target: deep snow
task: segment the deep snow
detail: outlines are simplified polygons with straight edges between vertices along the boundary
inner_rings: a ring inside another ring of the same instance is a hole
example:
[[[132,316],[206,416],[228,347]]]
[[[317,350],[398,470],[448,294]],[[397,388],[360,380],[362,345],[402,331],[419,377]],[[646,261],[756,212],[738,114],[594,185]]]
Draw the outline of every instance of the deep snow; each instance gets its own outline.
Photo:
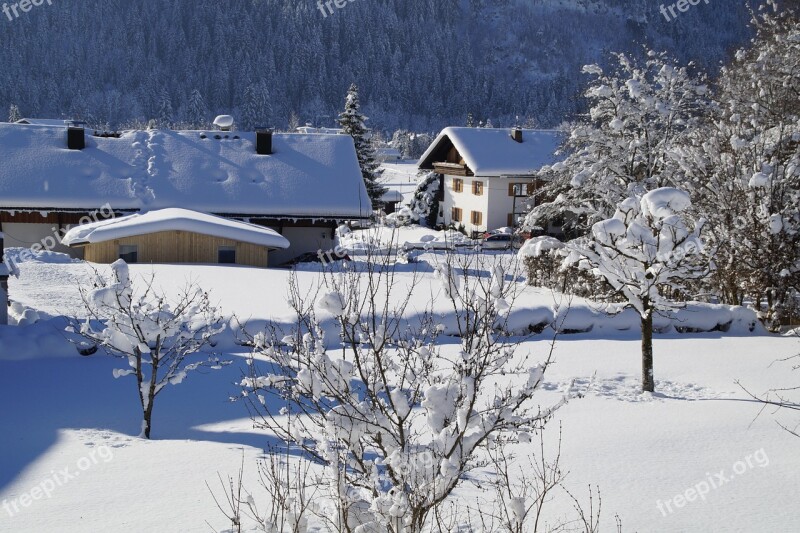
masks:
[[[638,393],[639,347],[637,329],[599,326],[588,333],[560,336],[542,395],[543,406],[553,402],[573,381],[586,395],[565,406],[547,428],[546,438],[551,448],[563,426],[562,468],[568,470],[567,487],[586,504],[586,485],[599,484],[602,496],[603,530],[614,530],[614,513],[621,517],[624,531],[796,531],[800,525],[795,499],[800,482],[800,442],[781,429],[776,422],[792,423],[787,413],[762,412],[735,383],[737,379],[756,392],[796,382],[796,374],[774,360],[800,352],[800,340],[737,329],[724,333],[668,333],[655,336],[656,395]],[[0,531],[206,531],[228,527],[204,483],[218,487],[217,473],[234,476],[244,458],[246,485],[261,499],[254,464],[271,437],[253,430],[244,405],[230,402],[244,366],[243,349],[223,344],[235,364],[215,373],[193,373],[182,385],[168,389],[157,401],[152,442],[138,439],[140,413],[133,379],[111,377],[119,362],[104,356],[79,357],[74,351],[17,360],[0,344],[0,398],[5,406],[0,444],[0,505],[7,503],[12,512],[0,508]],[[165,265],[154,267],[158,282],[169,289],[194,279],[220,301],[224,312],[236,311],[242,318],[289,320],[284,297],[288,271],[234,267]],[[11,297],[36,310],[44,320],[34,327],[52,326],[49,317],[75,312],[78,284],[90,281],[92,272],[86,263],[25,263],[19,280],[11,279]],[[699,500],[662,514],[658,506],[722,471],[730,480]],[[524,292],[519,312],[532,316],[552,310],[554,295],[532,287]],[[544,359],[552,333],[547,330],[525,342],[519,350]],[[578,300],[568,318],[578,323],[597,322],[595,307]],[[435,284],[433,268],[440,254],[424,253],[420,266],[425,283]],[[570,514],[571,502],[559,497],[552,503],[550,519]],[[45,497],[28,501],[38,487],[49,487],[49,480],[63,480]],[[311,284],[318,274],[311,267],[297,273],[302,284]],[[427,285],[413,296],[420,307],[431,298]],[[468,483],[460,495],[473,502],[477,489]],[[149,273],[152,267],[138,264],[131,269],[134,276]],[[753,466],[729,477],[749,455]],[[443,350],[457,350],[457,340],[445,338]],[[518,445],[518,453],[535,452],[537,445]],[[10,328],[0,328],[0,343],[9,335]],[[66,468],[71,480],[59,475]]]

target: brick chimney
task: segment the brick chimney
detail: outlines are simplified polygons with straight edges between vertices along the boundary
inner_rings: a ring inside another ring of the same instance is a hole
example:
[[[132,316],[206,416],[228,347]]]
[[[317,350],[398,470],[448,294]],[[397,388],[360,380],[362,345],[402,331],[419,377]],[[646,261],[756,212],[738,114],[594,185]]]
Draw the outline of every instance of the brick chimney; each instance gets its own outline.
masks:
[[[8,294],[8,277],[9,273],[4,261],[4,236],[1,230],[0,232],[0,325],[7,325],[8,321],[8,307],[9,303]]]

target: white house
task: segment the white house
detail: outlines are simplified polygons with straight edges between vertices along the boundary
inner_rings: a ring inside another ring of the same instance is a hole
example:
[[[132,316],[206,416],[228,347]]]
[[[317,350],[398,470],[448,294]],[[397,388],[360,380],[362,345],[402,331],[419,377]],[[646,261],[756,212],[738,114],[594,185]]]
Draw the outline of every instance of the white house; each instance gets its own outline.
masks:
[[[342,222],[369,218],[373,211],[362,178],[352,138],[346,135],[249,132],[145,130],[112,134],[93,132],[78,125],[64,126],[1,123],[0,128],[0,229],[5,233],[5,247],[48,248],[82,258],[83,249],[66,247],[57,242],[69,228],[79,223],[140,212],[179,207],[268,227],[289,240],[290,246],[270,252],[270,264],[280,264],[306,252],[331,249],[334,245],[334,230]]]
[[[507,226],[514,227],[529,210],[530,197],[541,184],[537,177],[538,172],[542,167],[555,162],[555,153],[561,141],[560,134],[556,131],[518,129],[450,127],[443,130],[423,155],[417,165],[421,169],[434,171],[442,175],[443,207],[444,224],[462,225],[468,233],[479,233]]]

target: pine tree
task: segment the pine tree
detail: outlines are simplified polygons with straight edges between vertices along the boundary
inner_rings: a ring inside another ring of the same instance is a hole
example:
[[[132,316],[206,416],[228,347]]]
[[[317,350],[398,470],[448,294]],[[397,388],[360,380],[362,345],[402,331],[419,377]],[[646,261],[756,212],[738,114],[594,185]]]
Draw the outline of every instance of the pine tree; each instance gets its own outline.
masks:
[[[190,129],[202,129],[207,127],[208,117],[208,109],[205,100],[199,90],[195,88],[190,95],[187,110],[187,115],[186,120]]]
[[[367,191],[374,208],[378,209],[382,206],[381,199],[387,189],[378,184],[378,179],[382,172],[379,168],[379,164],[375,158],[374,149],[367,135],[368,131],[365,125],[366,118],[360,111],[360,105],[357,85],[353,83],[347,93],[345,109],[339,116],[338,121],[344,132],[352,137],[354,141],[360,167]]]
[[[268,126],[271,119],[272,111],[270,103],[270,99],[269,90],[263,82],[248,84],[245,90],[241,112],[242,127],[248,131],[260,126]]]
[[[172,126],[174,113],[170,96],[166,88],[162,87],[158,97],[158,113],[157,122],[159,127],[164,128],[168,128]]]
[[[9,111],[9,116],[8,123],[14,123],[22,119],[22,117],[18,107],[16,104],[11,104]]]

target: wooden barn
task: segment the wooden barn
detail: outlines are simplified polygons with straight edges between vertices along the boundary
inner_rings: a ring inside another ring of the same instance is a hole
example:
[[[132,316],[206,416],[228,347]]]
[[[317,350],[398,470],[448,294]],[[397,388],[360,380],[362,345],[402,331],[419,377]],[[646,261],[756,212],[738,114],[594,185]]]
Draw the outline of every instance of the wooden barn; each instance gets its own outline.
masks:
[[[289,241],[272,229],[180,208],[170,208],[109,220],[105,220],[74,227],[63,237],[63,243],[73,248],[83,248],[85,260],[98,263],[111,263],[121,258],[128,263],[180,263],[235,264],[265,268],[269,266],[269,254],[270,250],[287,249],[290,245]]]

